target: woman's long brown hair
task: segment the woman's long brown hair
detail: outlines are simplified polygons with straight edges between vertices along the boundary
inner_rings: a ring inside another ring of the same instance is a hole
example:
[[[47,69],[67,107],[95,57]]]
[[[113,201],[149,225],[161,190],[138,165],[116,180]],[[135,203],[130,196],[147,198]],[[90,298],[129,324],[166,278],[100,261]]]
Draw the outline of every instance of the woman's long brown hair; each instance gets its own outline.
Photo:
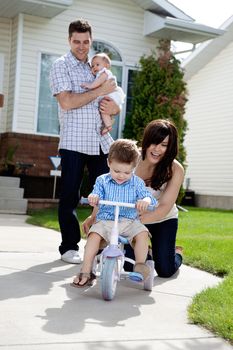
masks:
[[[174,124],[168,120],[164,120],[158,119],[150,122],[146,127],[144,131],[142,142],[142,158],[144,161],[146,154],[147,148],[152,144],[159,144],[169,135],[169,140],[166,152],[160,162],[155,167],[151,178],[146,180],[146,184],[156,190],[160,189],[162,185],[171,179],[172,175],[172,165],[173,161],[176,157],[178,152],[178,133],[176,128]]]

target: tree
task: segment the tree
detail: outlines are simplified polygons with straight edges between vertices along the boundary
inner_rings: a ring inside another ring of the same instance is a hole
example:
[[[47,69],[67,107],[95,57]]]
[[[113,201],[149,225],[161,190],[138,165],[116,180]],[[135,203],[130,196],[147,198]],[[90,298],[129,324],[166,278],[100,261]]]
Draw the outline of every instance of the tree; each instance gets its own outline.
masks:
[[[184,74],[180,66],[180,61],[178,61],[170,50],[170,41],[166,40],[161,40],[157,53],[154,52],[150,55],[141,57],[139,64],[139,71],[135,71],[132,89],[132,105],[131,110],[126,117],[126,121],[123,136],[126,138],[132,138],[140,142],[145,126],[151,121],[155,119],[168,119],[174,122],[178,130],[179,136],[179,152],[178,159],[184,166],[186,154],[183,144],[187,124],[183,117],[185,110],[185,104],[187,100],[187,95],[186,84],[183,78]]]

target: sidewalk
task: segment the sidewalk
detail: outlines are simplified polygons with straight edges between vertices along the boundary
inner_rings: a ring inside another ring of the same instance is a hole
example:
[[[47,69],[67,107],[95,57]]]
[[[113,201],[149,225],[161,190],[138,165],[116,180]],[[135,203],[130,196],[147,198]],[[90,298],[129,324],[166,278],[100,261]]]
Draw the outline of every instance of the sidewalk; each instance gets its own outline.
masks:
[[[186,310],[194,295],[206,287],[216,285],[220,279],[205,272],[185,266],[181,268],[179,273],[173,278],[167,279],[155,278],[155,284],[152,292],[146,292],[139,286],[125,280],[119,282],[115,299],[109,302],[102,300],[99,283],[88,290],[76,289],[69,285],[80,266],[66,264],[61,261],[57,251],[60,240],[60,234],[55,231],[26,224],[24,215],[14,215],[0,214],[0,239],[1,243],[0,266],[0,277],[1,281],[0,294],[1,303],[0,324],[0,349],[23,350],[27,349],[34,350],[102,350],[106,349],[115,350],[150,350],[154,349],[161,350],[228,350],[233,349],[229,344],[202,328],[188,323]],[[83,252],[83,241],[80,248]]]

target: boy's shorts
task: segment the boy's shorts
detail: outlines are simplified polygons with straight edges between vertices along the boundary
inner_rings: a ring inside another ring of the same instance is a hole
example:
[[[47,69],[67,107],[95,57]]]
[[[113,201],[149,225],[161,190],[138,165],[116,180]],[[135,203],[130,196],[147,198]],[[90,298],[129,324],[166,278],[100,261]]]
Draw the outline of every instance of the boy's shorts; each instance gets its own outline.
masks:
[[[130,243],[132,242],[134,237],[140,233],[144,231],[148,232],[148,238],[149,236],[149,231],[139,220],[135,220],[123,219],[122,220],[118,222],[118,227],[119,235],[120,235],[127,238]],[[108,243],[110,242],[110,238],[112,229],[114,224],[114,221],[110,220],[101,220],[92,225],[88,233],[88,236],[91,232],[95,232],[97,233]]]

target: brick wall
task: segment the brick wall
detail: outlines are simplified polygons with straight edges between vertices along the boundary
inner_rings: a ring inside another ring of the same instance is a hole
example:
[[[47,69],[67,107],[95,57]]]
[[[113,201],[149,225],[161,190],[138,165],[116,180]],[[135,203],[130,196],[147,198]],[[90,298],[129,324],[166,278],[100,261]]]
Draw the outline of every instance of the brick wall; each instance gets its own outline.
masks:
[[[50,170],[54,168],[51,162],[48,157],[57,155],[57,150],[59,138],[57,137],[43,136],[26,134],[9,132],[0,134],[0,167],[2,163],[3,164],[6,153],[10,146],[17,146],[13,159],[15,163],[18,162],[31,164],[35,165],[27,170],[27,175],[31,176],[35,176],[46,177],[50,176]],[[16,168],[14,176],[23,171]]]

